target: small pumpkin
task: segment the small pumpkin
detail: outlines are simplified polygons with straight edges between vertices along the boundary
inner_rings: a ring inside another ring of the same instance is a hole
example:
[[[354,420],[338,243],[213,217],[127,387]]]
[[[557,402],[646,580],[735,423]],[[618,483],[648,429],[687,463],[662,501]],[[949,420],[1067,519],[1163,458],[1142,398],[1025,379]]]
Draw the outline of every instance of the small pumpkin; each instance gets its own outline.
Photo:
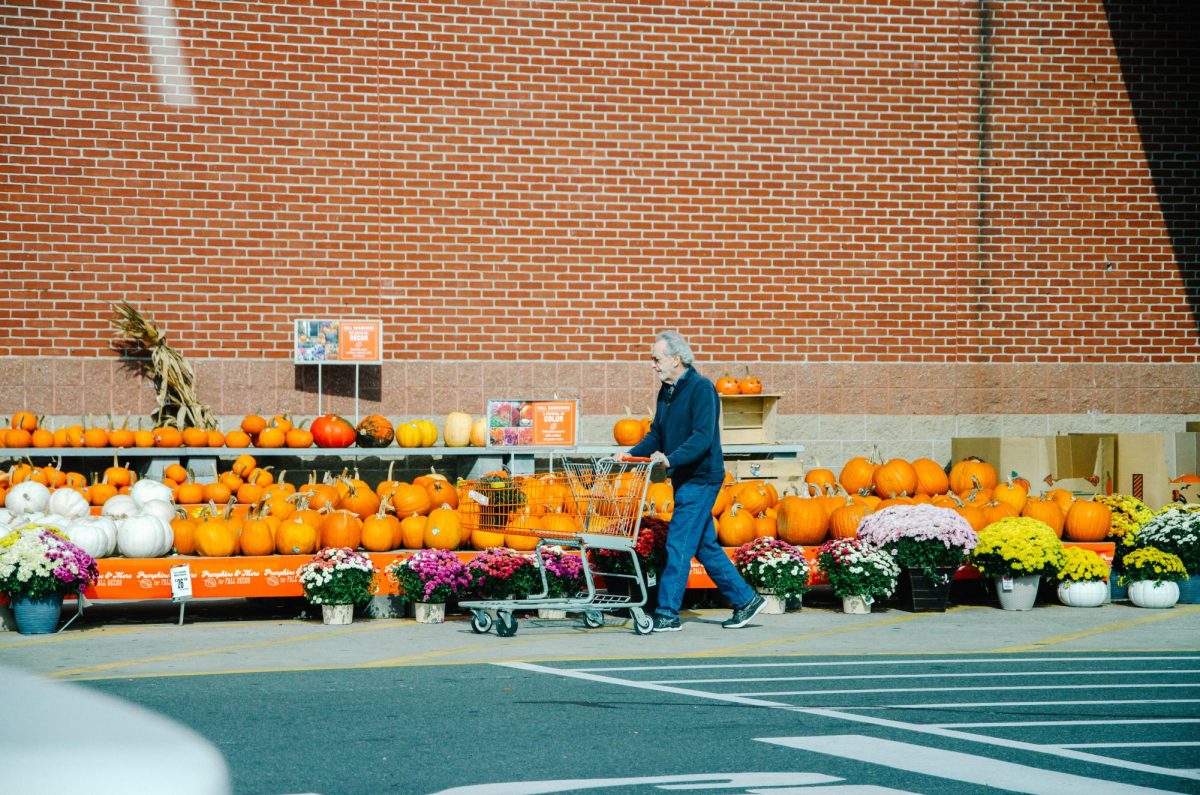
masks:
[[[330,414],[325,414],[314,419],[310,427],[314,442],[320,448],[346,448],[354,444],[357,435],[354,426],[348,421],[338,415]],[[265,431],[259,435],[260,441]],[[289,423],[289,431],[292,425]]]
[[[736,395],[740,393],[738,379],[732,376],[724,375],[716,381],[714,385],[719,395]]]
[[[465,447],[470,444],[473,419],[471,415],[464,412],[450,412],[447,416],[443,426],[443,439],[447,447]]]
[[[759,378],[753,376],[749,376],[742,379],[738,383],[738,393],[746,395],[757,395],[762,393],[763,389],[763,384]]]
[[[461,542],[461,527],[458,512],[444,504],[429,513],[425,526],[423,536],[423,542],[426,548],[452,550],[457,549]]]

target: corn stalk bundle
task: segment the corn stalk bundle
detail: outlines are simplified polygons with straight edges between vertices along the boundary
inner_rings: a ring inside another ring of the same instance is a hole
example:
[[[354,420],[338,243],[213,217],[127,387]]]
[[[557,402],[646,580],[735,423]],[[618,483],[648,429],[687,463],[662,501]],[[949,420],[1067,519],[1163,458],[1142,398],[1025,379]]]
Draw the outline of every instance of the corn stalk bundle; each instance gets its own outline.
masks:
[[[182,429],[190,426],[207,429],[218,429],[218,422],[210,408],[199,401],[196,391],[194,372],[184,357],[168,345],[164,335],[158,331],[153,322],[124,300],[113,305],[115,312],[112,323],[125,339],[116,345],[125,357],[125,364],[140,375],[153,381],[156,387],[158,407],[153,418],[156,426],[173,426]]]

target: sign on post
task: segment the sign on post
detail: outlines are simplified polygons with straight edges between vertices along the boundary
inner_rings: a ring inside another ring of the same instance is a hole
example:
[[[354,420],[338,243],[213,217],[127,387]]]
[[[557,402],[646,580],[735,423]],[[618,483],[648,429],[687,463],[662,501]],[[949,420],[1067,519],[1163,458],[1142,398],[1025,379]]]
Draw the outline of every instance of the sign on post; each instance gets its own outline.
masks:
[[[294,325],[294,360],[295,364],[342,365],[382,364],[382,325],[380,320],[341,320],[297,319]]]
[[[535,400],[531,399],[488,399],[486,406],[486,415],[488,423],[487,447],[575,447],[578,413],[578,400],[566,399]]]

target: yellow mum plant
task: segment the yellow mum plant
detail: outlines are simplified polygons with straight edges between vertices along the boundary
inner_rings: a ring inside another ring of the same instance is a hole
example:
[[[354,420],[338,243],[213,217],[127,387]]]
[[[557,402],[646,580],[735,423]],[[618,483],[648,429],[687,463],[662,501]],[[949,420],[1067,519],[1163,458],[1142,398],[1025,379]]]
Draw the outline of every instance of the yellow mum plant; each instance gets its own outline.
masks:
[[[1082,547],[1065,547],[1064,552],[1064,561],[1057,572],[1057,579],[1061,582],[1084,582],[1101,581],[1107,579],[1110,573],[1110,567],[1098,553]]]
[[[970,563],[987,576],[1021,576],[1038,575],[1055,576],[1064,562],[1064,546],[1050,526],[1039,520],[1027,517],[1012,517],[991,523],[979,531],[979,541],[971,556]]]
[[[1130,495],[1113,494],[1115,495],[1095,495],[1092,499],[1109,507],[1112,513],[1109,538],[1115,542],[1117,547],[1117,557],[1120,558],[1126,552],[1135,548],[1137,535],[1139,528],[1155,515],[1155,511],[1140,500]]]
[[[1188,579],[1188,573],[1179,557],[1152,547],[1145,547],[1134,551],[1123,557],[1123,571],[1119,581],[1122,585],[1140,580],[1155,581],[1178,582]]]

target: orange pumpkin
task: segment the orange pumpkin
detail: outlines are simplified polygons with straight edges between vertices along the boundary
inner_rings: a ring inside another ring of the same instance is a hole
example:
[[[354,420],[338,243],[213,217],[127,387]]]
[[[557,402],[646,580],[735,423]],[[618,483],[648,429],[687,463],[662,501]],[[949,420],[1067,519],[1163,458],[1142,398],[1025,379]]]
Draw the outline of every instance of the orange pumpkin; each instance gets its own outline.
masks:
[[[1011,480],[996,485],[992,492],[992,499],[1010,506],[1014,509],[1015,515],[1019,515],[1023,509],[1028,498],[1028,489],[1016,483]]]
[[[843,467],[839,476],[839,480],[843,488],[850,494],[858,494],[870,490],[873,486],[873,476],[878,465],[865,457],[859,456],[849,459]]]
[[[829,519],[829,533],[832,538],[853,538],[857,536],[857,529],[863,518],[872,512],[871,508],[864,504],[849,503],[830,512]]]
[[[1066,515],[1065,522],[1065,537],[1070,540],[1082,542],[1094,542],[1103,541],[1110,533],[1112,515],[1109,506],[1085,498],[1074,501]]]
[[[763,384],[759,378],[752,376],[748,376],[738,381],[738,393],[746,395],[757,395],[762,393],[763,389]]]
[[[966,492],[974,488],[993,489],[998,481],[998,475],[993,466],[975,457],[971,457],[961,461],[952,467],[949,476],[950,489],[956,493]]]
[[[447,505],[443,505],[429,512],[423,535],[423,541],[426,548],[452,550],[457,549],[461,542],[461,525],[458,513]]]
[[[1058,537],[1062,538],[1064,531],[1065,516],[1059,505],[1055,501],[1047,499],[1029,498],[1025,502],[1020,515],[1040,520],[1050,526]]]
[[[423,515],[429,513],[433,507],[431,498],[425,488],[412,484],[401,483],[393,490],[391,499],[396,514],[402,516],[409,516],[415,513]]]
[[[809,498],[791,495],[781,498],[775,508],[779,538],[791,544],[803,546],[817,545],[824,541],[828,532],[829,518],[824,505],[816,498]]]
[[[617,421],[613,427],[613,436],[618,445],[628,447],[636,444],[644,438],[646,430],[641,421],[630,416]]]
[[[404,549],[421,549],[424,545],[424,532],[428,517],[417,514],[413,514],[401,520],[402,545]]]
[[[833,489],[837,487],[838,481],[836,474],[832,470],[821,468],[814,468],[806,472],[804,476],[804,482],[815,488],[811,492],[817,494],[822,494],[827,493],[828,489]]]
[[[253,556],[262,556],[274,554],[276,550],[275,533],[275,526],[269,521],[262,518],[255,518],[244,521],[239,536],[242,555]]]
[[[718,379],[714,384],[717,392],[721,395],[734,395],[739,394],[739,380],[729,375],[725,375]]]
[[[367,551],[382,552],[399,548],[402,541],[402,531],[400,521],[397,517],[389,513],[390,502],[381,502],[378,512],[363,521],[361,536],[361,544]]]
[[[916,493],[918,481],[917,473],[913,466],[906,460],[895,458],[876,468],[872,476],[872,484],[875,493],[885,500],[896,497],[905,496],[910,496]]]
[[[755,538],[755,530],[754,515],[749,511],[744,509],[740,503],[735,502],[719,516],[717,528],[718,541],[722,546],[739,547]]]
[[[915,493],[932,496],[946,493],[949,489],[949,482],[948,475],[940,464],[928,458],[919,458],[911,462],[917,476],[917,485]]]
[[[212,557],[227,557],[236,554],[238,547],[238,540],[236,534],[225,521],[213,517],[200,523],[194,530],[195,549],[196,555]]]
[[[346,547],[352,549],[356,549],[360,546],[363,524],[362,520],[356,513],[346,509],[338,509],[328,512],[322,519],[319,528],[321,547]]]
[[[283,522],[276,531],[276,550],[278,554],[313,554],[317,549],[319,532],[316,526],[306,521],[291,521],[292,517]]]

